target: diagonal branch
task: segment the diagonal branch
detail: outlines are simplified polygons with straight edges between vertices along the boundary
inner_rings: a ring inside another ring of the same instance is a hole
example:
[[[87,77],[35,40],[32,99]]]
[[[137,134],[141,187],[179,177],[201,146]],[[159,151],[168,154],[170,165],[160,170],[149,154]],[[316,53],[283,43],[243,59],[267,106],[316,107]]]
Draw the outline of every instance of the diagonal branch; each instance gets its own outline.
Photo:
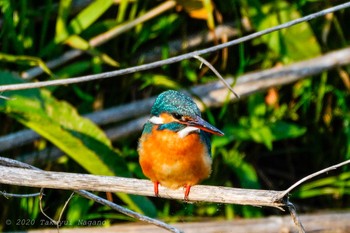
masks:
[[[258,92],[273,86],[285,85],[289,83],[294,82],[303,78],[319,74],[325,71],[336,68],[340,66],[350,64],[350,48],[346,48],[331,52],[315,58],[294,63],[290,65],[266,70],[247,73],[239,77],[235,86],[235,91],[242,97],[247,96],[253,93]],[[104,125],[117,122],[136,117],[149,113],[151,107],[156,97],[136,101],[123,105],[114,107],[100,111],[82,115],[99,125]],[[191,88],[189,91],[199,97],[203,101],[196,103],[203,109],[203,102],[206,107],[220,106],[227,101],[227,89],[219,82],[215,82],[197,86]],[[30,143],[41,137],[31,130],[23,130],[11,134],[0,137],[0,152]],[[132,134],[141,130],[144,122],[142,117],[119,126],[108,129],[106,132],[110,139],[113,141],[126,136]],[[230,85],[233,83],[232,78],[226,78],[226,82]],[[230,95],[231,100],[236,100]]]
[[[204,49],[196,51],[173,57],[167,59],[146,64],[115,71],[102,73],[100,74],[90,75],[72,78],[60,80],[53,80],[40,82],[19,84],[6,85],[0,86],[0,91],[20,90],[27,89],[44,87],[71,84],[84,82],[114,77],[119,76],[151,69],[165,65],[168,65],[200,55],[217,51],[222,49],[228,47],[250,40],[275,31],[290,27],[297,24],[308,21],[342,9],[350,7],[350,2],[348,2],[343,4],[320,11],[295,20],[290,21],[286,23],[273,27],[242,37],[238,39]]]
[[[115,210],[132,218],[134,218],[144,222],[152,224],[167,230],[171,232],[177,233],[181,233],[182,231],[178,229],[159,220],[151,218],[146,216],[130,210],[114,203],[102,198],[87,191],[83,190],[75,190],[75,193],[79,194],[79,195],[99,203],[107,206],[114,210]],[[0,157],[0,168],[13,168],[25,170],[29,171],[33,171],[42,172],[42,170],[31,165],[14,160],[8,158]],[[0,184],[2,179],[2,174],[0,174]]]
[[[209,67],[210,71],[211,69],[212,71],[224,84],[235,96],[238,100],[239,98],[239,96],[233,89],[226,81],[221,75],[210,63],[211,62],[209,62],[203,58],[197,55],[195,55],[194,58],[198,59],[200,61],[208,67]]]
[[[281,198],[288,194],[290,192],[295,188],[306,181],[307,181],[319,175],[338,168],[345,165],[350,164],[350,160],[345,160],[347,161],[344,161],[335,165],[329,167],[316,172],[309,175],[301,179],[291,186],[286,190],[282,193],[281,193],[279,197]]]
[[[89,41],[89,45],[92,47],[98,46],[112,39],[142,23],[143,23],[168,10],[172,9],[176,5],[176,1],[169,0],[160,4],[154,8],[137,18],[131,21],[124,23],[113,28],[93,38]],[[54,68],[74,59],[75,59],[86,52],[82,50],[75,49],[68,51],[59,57],[46,63],[47,67]],[[43,70],[39,67],[35,67],[28,70],[20,75],[24,78],[28,80],[42,74]]]

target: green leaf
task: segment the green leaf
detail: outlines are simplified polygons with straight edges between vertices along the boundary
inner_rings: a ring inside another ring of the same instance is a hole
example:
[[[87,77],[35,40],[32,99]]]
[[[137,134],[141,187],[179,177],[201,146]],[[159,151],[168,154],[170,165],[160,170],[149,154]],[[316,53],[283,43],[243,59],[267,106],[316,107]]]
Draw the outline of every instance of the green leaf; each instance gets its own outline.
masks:
[[[270,50],[283,57],[286,63],[299,60],[315,57],[321,53],[321,49],[313,32],[308,23],[305,22],[286,29],[285,29],[265,35],[257,40],[263,40],[269,46]],[[285,1],[278,1],[273,3],[263,4],[262,11],[264,16],[252,9],[253,17],[253,21],[258,31],[259,31],[302,17],[302,15],[298,12],[294,6]]]
[[[87,7],[83,10],[73,19],[71,21],[66,30],[56,31],[55,39],[54,40],[56,44],[60,43],[64,41],[71,35],[75,35],[79,34],[86,29],[93,23],[112,5],[114,1],[112,0],[97,0],[95,1],[94,1]],[[59,15],[59,17],[63,17],[61,16]],[[57,19],[60,20],[60,18]]]
[[[125,20],[125,16],[127,12],[127,8],[129,3],[129,0],[121,0],[119,6],[118,10],[117,19],[116,18],[117,23],[121,23]]]
[[[272,137],[274,141],[286,139],[291,138],[295,138],[301,136],[306,133],[307,128],[299,126],[295,124],[289,123],[282,121],[278,121],[273,124],[270,125],[270,128],[272,133]]]
[[[227,151],[225,150],[221,150],[225,164],[227,164],[232,171],[237,175],[240,181],[241,186],[245,188],[260,188],[260,186],[256,172],[254,167],[250,164],[244,160],[244,156],[239,152],[235,150],[231,150]]]
[[[146,74],[141,76],[144,81],[143,85],[139,88],[142,89],[143,89],[149,86],[159,86],[164,87],[170,89],[179,89],[180,87],[180,85],[167,76],[154,74],[155,75],[150,74]]]
[[[107,64],[112,66],[115,67],[119,67],[119,63],[113,59],[108,55],[105,53],[100,52],[99,50],[90,46],[89,42],[82,38],[82,37],[75,35],[71,36],[66,40],[66,42],[67,44],[73,48],[79,49],[80,50],[87,51],[91,54],[97,57]]]
[[[269,127],[265,126],[260,127],[254,128],[253,128],[249,130],[251,136],[253,140],[257,142],[262,143],[270,150],[272,150],[273,135]]]
[[[60,0],[58,13],[56,23],[56,35],[60,35],[60,37],[68,37],[69,33],[67,27],[67,23],[70,11],[71,4],[72,0]]]
[[[24,55],[19,55],[19,56],[8,54],[0,53],[0,61],[9,62],[19,64],[23,64],[31,66],[38,66],[46,73],[51,76],[53,76],[53,74],[49,68],[47,66],[44,61],[37,57],[28,56]]]
[[[110,141],[106,136],[102,130],[89,120],[80,116],[74,107],[63,101],[57,101],[47,90],[35,91],[25,91],[11,92],[10,100],[1,100],[0,105],[0,111],[4,112],[26,126],[32,129],[55,145],[86,170],[92,174],[100,175],[132,177],[123,158],[116,153],[112,146]],[[140,212],[145,212],[151,216],[155,216],[155,209],[148,199],[141,197],[133,197],[119,192],[118,196],[133,209]],[[19,80],[14,78],[10,73],[0,73],[0,84],[15,82]]]
[[[328,195],[332,195],[341,196],[346,194],[349,195],[350,193],[350,172],[343,172],[337,176],[333,176],[319,179],[311,182],[306,183],[300,186],[297,190],[293,192],[293,197],[302,198],[311,198],[317,196]]]

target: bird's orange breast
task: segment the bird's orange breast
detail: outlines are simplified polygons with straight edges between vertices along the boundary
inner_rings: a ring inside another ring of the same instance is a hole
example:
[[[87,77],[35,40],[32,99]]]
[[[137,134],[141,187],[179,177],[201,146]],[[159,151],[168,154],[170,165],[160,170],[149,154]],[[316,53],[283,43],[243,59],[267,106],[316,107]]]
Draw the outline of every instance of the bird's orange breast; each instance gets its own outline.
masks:
[[[187,185],[194,185],[198,183],[209,176],[211,172],[211,164],[212,162],[208,152],[207,146],[201,142],[199,133],[193,133],[188,135],[183,138],[180,138],[177,133],[170,130],[157,130],[155,125],[153,128],[151,133],[145,134],[141,137],[138,150],[139,154],[139,160],[144,174],[154,182],[158,182],[162,185],[166,187],[175,189]]]

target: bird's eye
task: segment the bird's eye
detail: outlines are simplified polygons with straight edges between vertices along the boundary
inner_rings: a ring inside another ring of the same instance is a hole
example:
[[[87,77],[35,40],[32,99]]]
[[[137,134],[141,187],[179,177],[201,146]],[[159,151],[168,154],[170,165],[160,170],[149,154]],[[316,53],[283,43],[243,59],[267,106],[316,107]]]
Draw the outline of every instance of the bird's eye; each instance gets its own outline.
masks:
[[[182,115],[177,113],[172,113],[172,115],[175,119],[180,120],[182,119]]]

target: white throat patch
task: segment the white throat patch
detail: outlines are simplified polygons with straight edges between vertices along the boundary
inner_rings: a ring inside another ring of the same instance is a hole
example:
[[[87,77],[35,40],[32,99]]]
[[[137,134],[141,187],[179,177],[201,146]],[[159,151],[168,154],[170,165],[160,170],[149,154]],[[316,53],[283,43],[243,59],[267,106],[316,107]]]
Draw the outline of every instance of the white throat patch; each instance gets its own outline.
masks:
[[[153,116],[149,119],[149,123],[150,122],[154,124],[159,125],[164,123],[163,119],[161,117]]]
[[[188,126],[183,129],[177,132],[178,136],[181,138],[182,138],[186,137],[189,133],[197,131],[199,132],[199,129],[195,127],[191,126]]]
[[[199,132],[199,129],[195,127],[191,126],[186,126],[185,128],[177,132],[177,133],[180,138],[184,138],[185,137],[192,132]],[[152,116],[148,121],[154,124],[159,125],[164,124],[164,120],[160,117],[156,116]]]

